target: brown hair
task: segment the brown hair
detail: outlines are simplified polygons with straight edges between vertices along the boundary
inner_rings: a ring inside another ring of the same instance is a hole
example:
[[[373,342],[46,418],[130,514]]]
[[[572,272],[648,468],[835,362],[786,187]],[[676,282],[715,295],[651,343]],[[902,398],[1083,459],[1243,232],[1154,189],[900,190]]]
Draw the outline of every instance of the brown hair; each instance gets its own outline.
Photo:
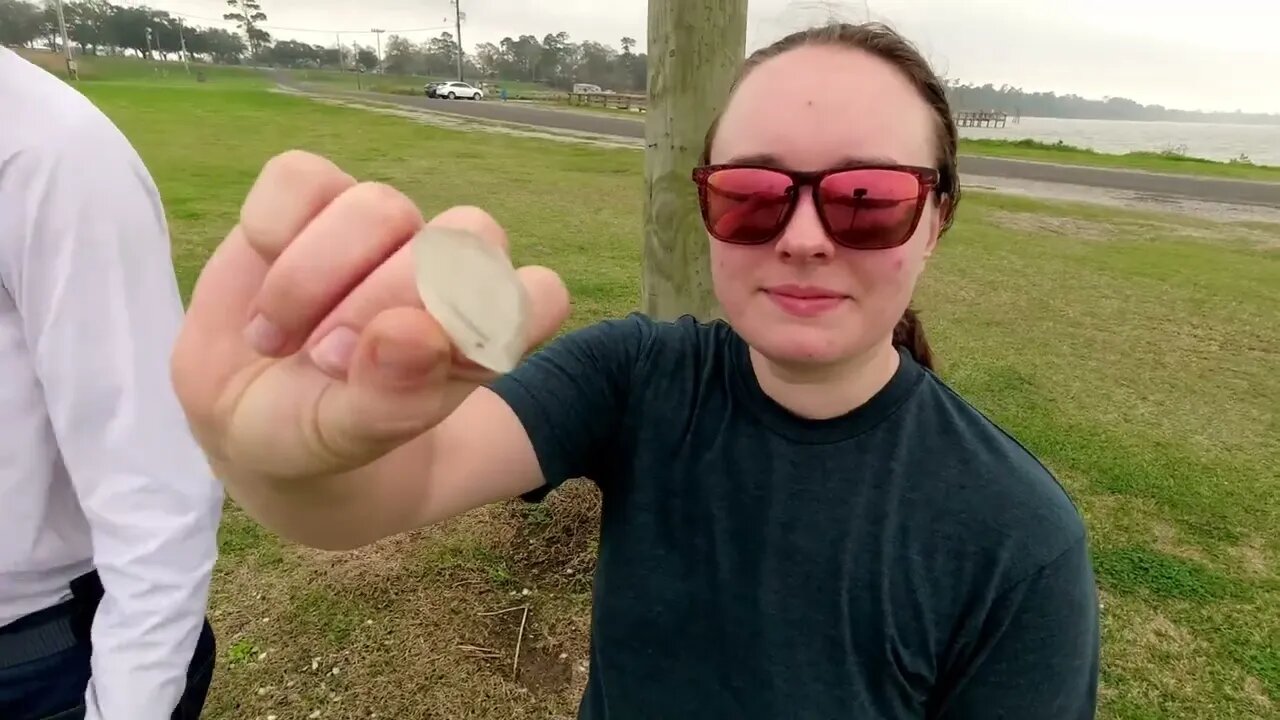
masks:
[[[960,196],[957,167],[957,131],[943,83],[914,45],[890,28],[880,23],[851,24],[834,23],[797,32],[751,54],[745,61],[732,85],[730,95],[753,69],[767,60],[799,47],[828,45],[860,50],[882,59],[899,68],[928,104],[935,115],[936,165],[939,171],[939,181],[934,191],[943,208],[942,232],[950,228]],[[935,370],[935,358],[927,340],[917,311],[909,306],[893,331],[893,345],[906,349],[919,364]],[[712,146],[721,120],[717,115],[708,129],[700,161],[704,165],[709,164]]]

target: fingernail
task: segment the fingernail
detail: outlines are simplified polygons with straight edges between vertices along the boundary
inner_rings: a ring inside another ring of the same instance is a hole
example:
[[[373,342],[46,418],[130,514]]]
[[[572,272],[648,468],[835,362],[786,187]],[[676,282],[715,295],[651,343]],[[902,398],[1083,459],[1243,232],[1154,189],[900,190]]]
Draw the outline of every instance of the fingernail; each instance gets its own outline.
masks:
[[[393,378],[407,380],[412,379],[426,372],[429,368],[429,362],[425,354],[416,348],[392,341],[384,341],[376,346],[374,350],[374,360],[378,368]]]
[[[313,362],[324,371],[331,374],[345,374],[349,367],[358,342],[358,334],[348,327],[337,327],[331,331],[312,349],[310,356]]]
[[[270,356],[278,353],[285,344],[287,338],[281,329],[259,313],[251,321],[245,330],[245,338],[252,348],[261,355]]]

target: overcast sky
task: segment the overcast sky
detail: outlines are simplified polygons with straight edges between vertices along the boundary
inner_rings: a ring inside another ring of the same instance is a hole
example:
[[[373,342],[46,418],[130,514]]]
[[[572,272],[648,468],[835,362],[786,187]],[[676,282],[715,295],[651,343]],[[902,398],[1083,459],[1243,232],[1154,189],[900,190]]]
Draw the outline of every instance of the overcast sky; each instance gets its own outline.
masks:
[[[1280,112],[1280,5],[1266,0],[891,0],[845,1],[749,0],[748,50],[770,42],[789,31],[825,19],[824,6],[835,6],[846,20],[870,18],[889,22],[919,45],[940,72],[967,82],[1001,84],[1098,98],[1113,95],[1185,109]],[[594,40],[618,47],[621,36],[636,37],[642,50],[646,43],[647,0],[463,0],[463,42],[469,52],[477,42],[498,42],[502,37],[567,31],[573,41]],[[275,37],[332,45],[334,31],[411,30],[403,35],[420,42],[453,24],[451,0],[259,0],[270,19],[266,24]],[[223,0],[125,0],[125,4],[150,6],[199,18],[219,18],[225,6]],[[343,34],[343,41],[373,45],[373,34]],[[194,18],[194,24],[225,25]]]

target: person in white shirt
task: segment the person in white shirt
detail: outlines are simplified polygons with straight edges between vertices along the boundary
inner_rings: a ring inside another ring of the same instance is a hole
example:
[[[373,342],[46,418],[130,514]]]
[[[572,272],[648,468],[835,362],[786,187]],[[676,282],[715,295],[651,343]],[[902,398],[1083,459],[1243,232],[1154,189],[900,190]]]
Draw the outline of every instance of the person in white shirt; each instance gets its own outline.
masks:
[[[0,47],[0,719],[87,718],[91,720],[153,720],[199,717],[213,671],[214,637],[205,617],[223,496],[172,392],[168,362],[184,314],[172,264],[167,224],[158,191],[137,153],[110,120],[72,87],[10,51]]]

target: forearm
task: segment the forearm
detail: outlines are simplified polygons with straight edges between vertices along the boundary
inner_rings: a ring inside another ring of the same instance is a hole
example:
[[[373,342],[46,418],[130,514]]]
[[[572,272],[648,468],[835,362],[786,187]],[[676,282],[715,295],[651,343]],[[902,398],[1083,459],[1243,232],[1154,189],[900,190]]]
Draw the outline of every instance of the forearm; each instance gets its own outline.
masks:
[[[420,525],[432,475],[429,465],[431,440],[428,432],[367,466],[343,474],[282,479],[233,470],[214,460],[214,472],[225,485],[228,494],[248,515],[285,539],[319,549],[338,551],[354,549]]]
[[[122,487],[135,486],[137,499],[158,511],[141,523],[129,523],[125,517],[105,528],[100,518],[95,533],[95,540],[101,539],[101,550],[95,552],[95,564],[106,592],[94,618],[91,634],[93,647],[90,683],[86,694],[87,720],[126,718],[133,720],[167,720],[185,688],[187,672],[205,616],[211,575],[216,555],[216,527],[219,515],[220,493],[212,492],[186,503],[146,489],[147,478],[118,477],[103,481]]]
[[[35,147],[17,157],[8,169],[23,177],[27,201],[12,209],[20,215],[14,226],[28,228],[8,263],[14,270],[11,287],[59,453],[91,533],[93,560],[105,592],[92,624],[92,675],[86,697],[89,720],[144,720],[168,718],[181,693],[205,612],[223,495],[188,428],[168,380],[167,359],[183,317],[162,204],[145,167],[121,134],[88,105],[76,105],[55,119],[59,126],[50,130],[59,141]]]
[[[256,520],[286,538],[315,548],[345,550],[367,545],[382,538],[448,519],[474,508],[529,492],[544,482],[538,459],[525,428],[512,409],[495,393],[483,387],[472,393],[439,425],[360,469],[339,475],[283,479],[255,476],[226,467],[215,461],[215,470],[228,488],[228,493]]]

